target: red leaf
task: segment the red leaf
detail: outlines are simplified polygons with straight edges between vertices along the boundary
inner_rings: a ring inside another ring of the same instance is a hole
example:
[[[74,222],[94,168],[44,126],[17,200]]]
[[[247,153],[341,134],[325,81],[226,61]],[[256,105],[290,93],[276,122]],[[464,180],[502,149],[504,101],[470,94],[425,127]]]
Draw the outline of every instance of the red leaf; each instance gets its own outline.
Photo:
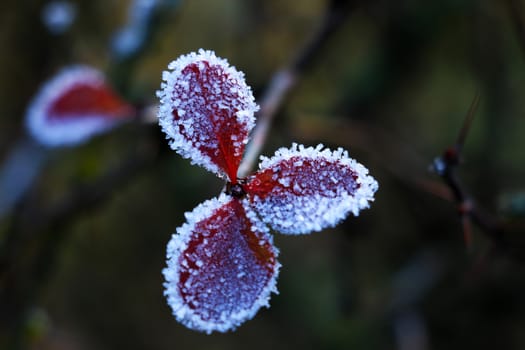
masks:
[[[274,291],[279,265],[276,259],[278,252],[274,246],[266,226],[259,221],[251,210],[245,208],[240,200],[222,194],[218,199],[210,200],[203,203],[187,215],[188,222],[176,230],[179,234],[174,234],[168,246],[168,266],[163,272],[166,279],[166,295],[176,318],[190,328],[207,332],[232,330],[242,322],[253,317],[261,306],[267,306],[270,293]]]
[[[78,82],[76,85],[71,87],[49,106],[48,110],[49,120],[59,120],[71,118],[81,118],[87,116],[98,116],[109,119],[125,117],[131,115],[131,108],[106,85],[102,84],[93,85],[88,82]]]
[[[85,66],[73,66],[63,70],[43,86],[28,108],[27,121],[29,130],[35,139],[48,146],[75,144],[86,140],[111,128],[123,119],[134,115],[133,107],[120,98],[108,85],[103,74],[99,71],[93,68]]]
[[[201,50],[197,53],[192,53],[181,57],[168,66],[171,71],[164,72],[162,90],[158,92],[161,103],[159,110],[159,121],[165,133],[172,138],[171,147],[179,152],[182,156],[203,167],[222,176],[226,175],[232,183],[236,183],[238,169],[250,131],[254,125],[254,114],[257,110],[251,90],[246,84],[242,73],[229,66],[226,60],[217,58],[213,52]]]
[[[321,230],[330,226],[334,226],[351,212],[357,216],[360,209],[367,208],[377,188],[377,183],[372,177],[368,176],[368,170],[354,160],[348,157],[347,152],[340,149],[333,152],[328,149],[322,150],[322,145],[312,148],[294,144],[291,149],[281,149],[270,159],[264,157],[260,165],[261,170],[247,179],[245,190],[248,194],[250,202],[263,221],[276,230],[282,233],[295,234],[302,234]]]

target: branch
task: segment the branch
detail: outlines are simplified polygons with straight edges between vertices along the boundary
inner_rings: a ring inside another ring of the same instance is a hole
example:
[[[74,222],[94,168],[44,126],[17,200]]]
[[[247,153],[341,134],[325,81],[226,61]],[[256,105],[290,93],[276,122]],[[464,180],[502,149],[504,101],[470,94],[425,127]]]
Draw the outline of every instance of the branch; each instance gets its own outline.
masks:
[[[347,17],[354,5],[352,1],[336,0],[331,0],[319,27],[313,34],[310,39],[298,52],[288,65],[276,72],[270,82],[260,103],[261,108],[257,117],[257,124],[252,133],[251,140],[246,149],[244,158],[238,170],[239,177],[245,177],[253,168],[256,161],[264,145],[272,122],[275,116],[283,104],[291,89],[296,86],[302,74],[310,65],[320,53],[331,35],[337,30]]]
[[[466,137],[470,129],[475,112],[479,102],[479,96],[476,95],[466,116],[456,142],[453,146],[446,149],[443,155],[434,160],[433,167],[436,172],[447,186],[451,192],[461,218],[465,241],[468,248],[471,246],[472,232],[471,223],[475,224],[492,242],[496,246],[519,260],[524,260],[524,258],[510,243],[505,236],[504,224],[497,218],[490,214],[482,210],[476,205],[475,201],[462,184],[457,174],[457,169],[461,162],[462,151]]]
[[[9,152],[3,164],[0,165],[0,221],[11,212],[35,181],[49,156],[49,150],[28,137],[17,142]]]

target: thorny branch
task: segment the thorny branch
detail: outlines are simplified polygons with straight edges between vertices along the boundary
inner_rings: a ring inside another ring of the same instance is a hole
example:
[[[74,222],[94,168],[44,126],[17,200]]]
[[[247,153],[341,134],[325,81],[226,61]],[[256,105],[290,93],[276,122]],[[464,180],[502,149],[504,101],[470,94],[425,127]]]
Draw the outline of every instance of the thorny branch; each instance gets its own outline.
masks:
[[[464,120],[463,125],[459,133],[455,144],[447,149],[442,155],[434,160],[433,167],[436,172],[442,179],[449,189],[457,206],[463,229],[466,248],[470,248],[472,241],[472,222],[490,238],[495,247],[503,250],[519,260],[523,260],[523,257],[517,253],[515,248],[511,246],[506,237],[503,223],[495,217],[479,208],[460,180],[457,173],[457,169],[461,162],[462,152],[466,138],[471,126],[479,101],[479,95],[476,95]]]

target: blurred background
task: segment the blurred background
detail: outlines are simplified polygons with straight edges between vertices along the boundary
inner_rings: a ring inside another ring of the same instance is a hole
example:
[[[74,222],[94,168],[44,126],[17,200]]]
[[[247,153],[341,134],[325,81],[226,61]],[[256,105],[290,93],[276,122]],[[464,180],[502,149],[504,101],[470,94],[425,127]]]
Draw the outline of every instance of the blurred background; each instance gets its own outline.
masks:
[[[165,247],[173,231],[184,222],[184,213],[219,193],[223,185],[215,176],[179,157],[169,146],[157,125],[140,122],[128,123],[81,146],[46,151],[45,161],[33,183],[17,205],[0,222],[0,349],[401,349],[525,349],[525,98],[525,2],[521,0],[338,1],[244,0],[103,0],[81,1],[3,0],[0,5],[0,165],[27,138],[24,123],[26,107],[41,85],[64,66],[83,62],[103,70],[118,93],[138,107],[155,106],[162,71],[179,55],[202,48],[210,49],[244,72],[259,101],[277,70],[294,68],[298,78],[279,106],[262,154],[268,155],[293,142],[343,147],[368,168],[381,185],[371,208],[331,229],[305,236],[274,235],[282,266],[278,284],[280,294],[271,296],[271,308],[263,310],[232,333],[206,335],[191,331],[175,321],[163,295],[161,270],[165,265]],[[458,173],[462,188],[483,211],[482,217],[495,223],[479,226],[468,220],[469,207],[455,201],[449,188],[432,168],[433,161],[455,142],[468,111],[478,95],[480,101],[464,145]],[[303,49],[328,22],[329,28],[306,55]]]

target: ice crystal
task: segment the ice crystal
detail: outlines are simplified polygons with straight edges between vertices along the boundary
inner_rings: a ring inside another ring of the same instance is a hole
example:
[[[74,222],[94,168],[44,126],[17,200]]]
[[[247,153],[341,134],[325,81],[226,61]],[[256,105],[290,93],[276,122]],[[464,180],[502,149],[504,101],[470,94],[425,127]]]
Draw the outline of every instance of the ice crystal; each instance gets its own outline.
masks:
[[[253,317],[260,307],[267,306],[271,292],[277,292],[275,285],[280,265],[277,260],[278,251],[273,244],[268,227],[285,234],[305,234],[333,226],[352,213],[356,216],[372,202],[378,185],[365,167],[353,159],[342,148],[332,151],[321,145],[310,147],[294,144],[289,149],[281,148],[270,158],[262,157],[258,172],[244,179],[237,179],[237,172],[247,139],[254,122],[254,114],[258,108],[242,74],[211,52],[202,50],[182,57],[170,64],[171,71],[163,74],[162,90],[157,93],[162,103],[159,112],[159,123],[171,139],[171,146],[183,156],[228,180],[227,190],[217,198],[205,202],[186,215],[187,222],[180,227],[170,240],[167,250],[168,262],[164,270],[166,295],[175,317],[189,328],[206,332],[231,330]]]
[[[26,118],[27,127],[31,135],[43,145],[50,146],[74,145],[85,141],[94,135],[102,133],[113,127],[125,118],[133,115],[133,108],[116,95],[106,82],[103,74],[96,69],[86,66],[77,65],[65,68],[43,86],[28,107]]]

